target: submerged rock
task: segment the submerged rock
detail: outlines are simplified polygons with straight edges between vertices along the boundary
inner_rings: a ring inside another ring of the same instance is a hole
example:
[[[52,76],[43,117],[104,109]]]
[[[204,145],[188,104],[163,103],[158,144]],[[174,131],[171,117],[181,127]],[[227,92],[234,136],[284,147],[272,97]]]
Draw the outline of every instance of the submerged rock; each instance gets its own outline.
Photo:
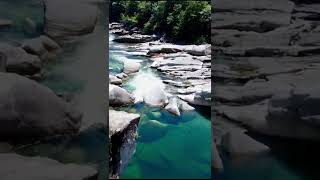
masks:
[[[4,165],[1,169],[0,174],[3,180],[14,180],[12,179],[21,180],[59,180],[63,179],[82,180],[97,180],[98,176],[98,171],[92,167],[84,165],[68,164],[63,164],[55,160],[43,157],[27,157],[11,153],[0,154],[0,162]]]
[[[168,125],[162,123],[156,120],[148,120],[148,121],[142,124],[141,125],[139,129],[139,141],[144,142],[152,142],[157,140],[161,138],[167,134],[168,130]]]
[[[52,136],[60,134],[75,133],[80,129],[82,114],[76,110],[70,105],[57,96],[49,89],[33,81],[21,76],[9,73],[0,73],[0,82],[1,86],[0,97],[0,133],[2,137],[17,138],[37,137]]]
[[[19,47],[15,47],[10,45],[4,44],[0,44],[0,53],[6,60],[6,71],[16,73],[22,75],[31,75],[39,73],[41,69],[41,62],[39,58],[37,56],[29,54],[23,49]]]
[[[111,84],[109,84],[109,105],[114,106],[120,106],[132,104],[134,103],[134,97],[124,89],[115,85]]]

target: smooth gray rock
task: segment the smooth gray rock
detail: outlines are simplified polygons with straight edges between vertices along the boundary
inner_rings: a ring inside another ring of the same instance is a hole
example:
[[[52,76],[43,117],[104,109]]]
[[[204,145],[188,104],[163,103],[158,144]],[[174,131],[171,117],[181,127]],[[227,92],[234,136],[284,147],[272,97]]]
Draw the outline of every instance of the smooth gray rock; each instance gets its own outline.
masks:
[[[135,73],[139,71],[141,67],[141,64],[139,62],[135,62],[132,60],[124,60],[123,63],[124,64],[123,68],[123,72],[126,74],[130,74]]]
[[[188,46],[183,50],[186,52],[192,55],[197,56],[202,56],[211,55],[211,45],[209,44],[205,44],[203,45],[192,45]]]
[[[257,9],[266,10],[272,10],[285,12],[290,13],[292,12],[294,7],[294,3],[292,1],[286,0],[243,0],[239,1],[227,0],[216,0],[214,4],[216,12],[217,11],[226,11],[245,10],[253,10]]]
[[[27,157],[11,153],[0,154],[0,161],[3,165],[0,171],[1,178],[4,180],[61,180],[65,179],[80,180],[97,180],[98,174],[97,170],[90,166],[85,165],[67,164],[63,164],[55,160],[43,157]]]
[[[115,76],[111,75],[109,75],[109,83],[112,84],[117,85],[121,85],[122,84],[122,80]]]
[[[45,34],[56,41],[61,44],[75,37],[93,32],[95,27],[98,15],[98,10],[97,6],[88,2],[83,1],[71,0],[66,1],[64,0],[44,0],[45,10],[45,17],[44,30]]]
[[[136,139],[138,123],[139,123],[140,115],[136,114],[129,113],[121,111],[109,110],[109,178],[118,178],[122,173],[125,167],[126,167],[134,153],[136,148]]]
[[[230,29],[244,31],[252,31],[261,33],[271,31],[277,28],[287,26],[290,24],[291,17],[290,13],[279,12],[275,11],[264,11],[258,12],[247,10],[249,11],[226,12],[216,12],[214,16],[212,16],[214,24],[213,22],[210,28],[217,29]]]
[[[114,106],[120,106],[129,105],[134,103],[134,97],[124,89],[115,85],[111,84],[109,84],[109,105]]]
[[[140,115],[138,114],[129,113],[122,111],[109,110],[109,137],[113,136],[114,134],[123,132],[125,130],[129,127],[131,123],[138,124],[140,117]]]
[[[224,135],[222,139],[222,144],[224,149],[228,152],[231,157],[237,157],[242,156],[255,155],[263,153],[270,151],[269,147],[255,140],[242,132],[237,130],[233,130]]]
[[[36,55],[40,57],[41,60],[47,60],[55,56],[61,49],[61,47],[54,41],[48,37],[43,35],[40,35],[42,36],[36,38],[25,40],[22,46],[22,47],[24,50],[30,54]]]
[[[178,99],[175,97],[173,97],[169,99],[169,102],[167,106],[166,104],[165,110],[166,110],[173,114],[177,116],[180,116],[180,112],[179,108]]]
[[[265,100],[265,101],[258,103],[250,105],[240,106],[222,105],[214,107],[215,111],[219,114],[224,116],[231,120],[245,125],[249,127],[255,131],[263,134],[272,136],[289,138],[300,139],[318,140],[320,137],[319,127],[308,123],[298,119],[290,113],[284,108],[278,108],[283,106],[276,107],[274,103],[270,103],[270,100]]]
[[[82,114],[76,110],[70,105],[57,96],[56,96],[54,92],[47,88],[35,82],[19,75],[8,73],[0,73],[0,82],[1,86],[0,95],[0,130],[1,136],[7,136],[10,138],[25,138],[30,136],[37,137],[52,136],[60,134],[75,133],[80,129]]]
[[[39,73],[41,69],[41,62],[39,58],[37,56],[26,53],[25,50],[19,47],[15,47],[10,45],[4,44],[0,44],[0,54],[5,57],[6,61],[6,70],[7,72],[11,72],[23,75],[31,75]]]

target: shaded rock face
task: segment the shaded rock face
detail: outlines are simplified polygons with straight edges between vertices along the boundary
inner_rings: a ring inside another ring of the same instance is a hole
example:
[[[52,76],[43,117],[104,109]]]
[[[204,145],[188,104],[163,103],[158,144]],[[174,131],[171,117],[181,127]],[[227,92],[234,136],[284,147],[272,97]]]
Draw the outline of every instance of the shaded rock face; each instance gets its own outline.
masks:
[[[114,106],[120,106],[129,105],[134,103],[134,97],[124,89],[115,85],[111,84],[109,84],[109,105]]]
[[[22,47],[27,53],[39,56],[41,60],[45,60],[49,59],[53,57],[61,50],[59,45],[54,41],[48,37],[43,35],[41,37],[26,40],[23,44]]]
[[[255,1],[247,0],[235,1],[217,1],[214,9],[218,12],[213,17],[218,21],[213,21],[212,32],[213,49],[215,53],[213,58],[224,59],[223,63],[217,63],[213,68],[213,73],[216,78],[214,98],[217,104],[215,108],[217,112],[227,118],[241,123],[262,134],[301,139],[319,139],[318,113],[318,98],[317,91],[318,87],[315,83],[319,68],[319,25],[317,21],[319,5],[311,1],[292,1],[288,0],[272,1],[261,0]]]
[[[6,71],[16,73],[22,75],[33,75],[40,72],[41,68],[41,62],[39,58],[37,56],[29,54],[23,49],[19,47],[15,47],[10,45],[4,44],[0,44],[0,53],[2,57],[2,65],[3,63],[3,59],[7,60],[6,61]]]
[[[52,38],[60,43],[62,43],[75,37],[81,35],[89,34],[94,30],[97,19],[98,14],[98,10],[97,6],[91,3],[84,1],[71,0],[67,1],[61,0],[44,0],[45,10],[45,23],[44,30],[45,34]]]
[[[59,134],[75,133],[80,129],[82,114],[78,112],[72,107],[54,94],[51,90],[33,81],[19,75],[8,73],[0,73],[0,82],[1,86],[0,95],[0,132],[2,137],[16,138],[39,137],[51,136]]]
[[[136,114],[129,113],[121,111],[109,110],[109,152],[109,178],[118,178],[122,172],[124,167],[126,167],[134,152],[136,147],[135,136],[136,136],[138,123],[139,123],[140,115]]]
[[[212,142],[212,154],[213,152],[212,161],[212,165],[215,172],[219,173],[223,172],[224,166],[223,168],[223,164],[218,151],[216,146],[215,142]]]
[[[46,158],[40,157],[25,157],[20,155],[8,153],[3,153],[5,154],[0,154],[0,162],[6,165],[0,169],[0,174],[3,180],[50,180],[60,180],[64,179],[81,180],[97,180],[98,174],[97,170],[89,166],[72,164],[62,164],[57,161]]]
[[[13,23],[11,20],[5,19],[0,19],[0,28],[7,27],[11,26]]]
[[[5,72],[6,70],[6,59],[7,59],[5,55],[1,53],[0,54],[0,72]]]

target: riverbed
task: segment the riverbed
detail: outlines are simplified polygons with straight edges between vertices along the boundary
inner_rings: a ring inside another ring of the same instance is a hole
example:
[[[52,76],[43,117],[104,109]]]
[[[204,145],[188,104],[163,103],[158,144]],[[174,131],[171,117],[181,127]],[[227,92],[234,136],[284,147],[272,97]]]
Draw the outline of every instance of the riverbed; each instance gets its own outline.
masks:
[[[197,107],[195,111],[187,112],[183,112],[180,116],[176,116],[160,108],[151,107],[143,103],[138,103],[129,107],[119,108],[128,112],[139,114],[141,116],[138,128],[138,135],[136,149],[134,154],[124,171],[121,175],[120,178],[206,178],[211,178],[211,135],[210,108],[206,109]],[[123,87],[130,92],[142,91],[146,88],[155,84],[159,87],[165,86],[162,81],[165,77],[149,67],[152,62],[147,57],[138,55],[141,54],[140,50],[125,44],[120,44],[112,41],[115,35],[109,34],[109,66],[110,74],[116,74],[121,72],[123,67],[121,61],[124,59],[132,61],[142,61],[142,66],[140,70],[137,74],[131,75],[123,82]]]

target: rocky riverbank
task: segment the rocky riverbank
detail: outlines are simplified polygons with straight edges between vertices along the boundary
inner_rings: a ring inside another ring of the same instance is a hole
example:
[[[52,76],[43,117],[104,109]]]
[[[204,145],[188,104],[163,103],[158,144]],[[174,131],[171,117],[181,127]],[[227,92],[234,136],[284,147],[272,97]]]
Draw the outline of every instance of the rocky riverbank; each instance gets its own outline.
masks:
[[[17,152],[22,152],[23,147],[29,147],[36,146],[51,139],[71,139],[75,141],[93,129],[93,127],[83,129],[82,126],[87,123],[83,121],[83,112],[76,106],[77,102],[72,97],[76,94],[61,94],[49,88],[43,84],[48,74],[46,66],[55,61],[62,55],[67,43],[74,43],[84,35],[92,33],[96,25],[98,14],[98,9],[97,5],[85,1],[81,2],[77,1],[45,0],[43,6],[44,15],[43,30],[39,37],[27,38],[21,42],[9,43],[1,43],[0,48],[0,82],[1,86],[0,97],[0,125],[1,142],[9,146],[0,146],[1,152],[10,152],[10,154],[0,154],[1,161],[7,168],[0,173],[5,179],[25,178],[40,179],[61,179],[61,175],[70,179],[98,179],[98,170],[94,166],[65,164],[42,157],[27,157],[15,154]],[[0,27],[15,28],[13,24],[17,26],[15,21],[1,20]],[[38,170],[28,170],[31,164]],[[29,17],[29,24],[37,25]],[[12,174],[11,172],[14,168],[17,173]],[[71,12],[69,6],[73,6]],[[95,127],[97,130],[101,127]],[[50,174],[41,174],[44,172]]]
[[[184,112],[193,111],[196,109],[192,106],[211,106],[211,45],[207,44],[203,45],[178,45],[161,42],[155,35],[143,35],[137,28],[127,29],[121,24],[117,23],[110,23],[109,28],[110,32],[115,35],[113,41],[125,45],[127,48],[135,50],[129,52],[131,56],[144,57],[146,60],[134,60],[125,58],[121,60],[122,67],[121,72],[114,74],[109,74],[109,105],[115,108],[119,107],[131,106],[135,104],[143,103],[150,107],[158,107],[171,113],[175,116],[179,116]],[[120,121],[120,119],[109,115],[109,123],[119,125],[113,129],[120,129],[121,132],[127,129],[133,129],[129,122],[134,124],[134,130],[138,125],[139,121],[135,121],[134,118],[127,122],[126,118],[122,118],[123,123],[112,123],[115,121]],[[144,84],[138,84],[134,91],[127,91],[125,83],[129,80],[139,83],[144,81]],[[161,79],[153,77],[143,72],[154,71],[161,75]],[[117,112],[129,116],[140,116],[137,114],[130,114],[121,111]],[[114,172],[110,176],[117,176],[122,173],[118,172]],[[126,142],[126,135],[122,135],[123,142]],[[113,162],[110,166],[111,168],[118,165]],[[149,124],[154,122],[161,123],[154,120],[150,120]],[[115,130],[109,129],[109,133]],[[112,115],[114,111],[109,111]],[[126,148],[126,145],[121,146]]]
[[[312,2],[305,3],[293,0],[267,1],[262,0],[254,1],[243,0],[239,1],[217,1],[214,7],[216,11],[213,15],[212,32],[213,52],[215,65],[213,66],[214,88],[213,98],[215,103],[213,111],[216,115],[213,122],[214,130],[214,143],[223,151],[229,153],[230,157],[234,155],[255,155],[259,153],[269,152],[270,148],[263,144],[263,142],[246,135],[247,132],[255,132],[264,136],[272,136],[278,138],[285,138],[307,141],[319,140],[319,128],[318,124],[320,112],[318,108],[319,100],[319,87],[316,82],[319,75],[319,19],[319,4]],[[213,166],[217,169],[222,169],[220,158],[215,158]]]

